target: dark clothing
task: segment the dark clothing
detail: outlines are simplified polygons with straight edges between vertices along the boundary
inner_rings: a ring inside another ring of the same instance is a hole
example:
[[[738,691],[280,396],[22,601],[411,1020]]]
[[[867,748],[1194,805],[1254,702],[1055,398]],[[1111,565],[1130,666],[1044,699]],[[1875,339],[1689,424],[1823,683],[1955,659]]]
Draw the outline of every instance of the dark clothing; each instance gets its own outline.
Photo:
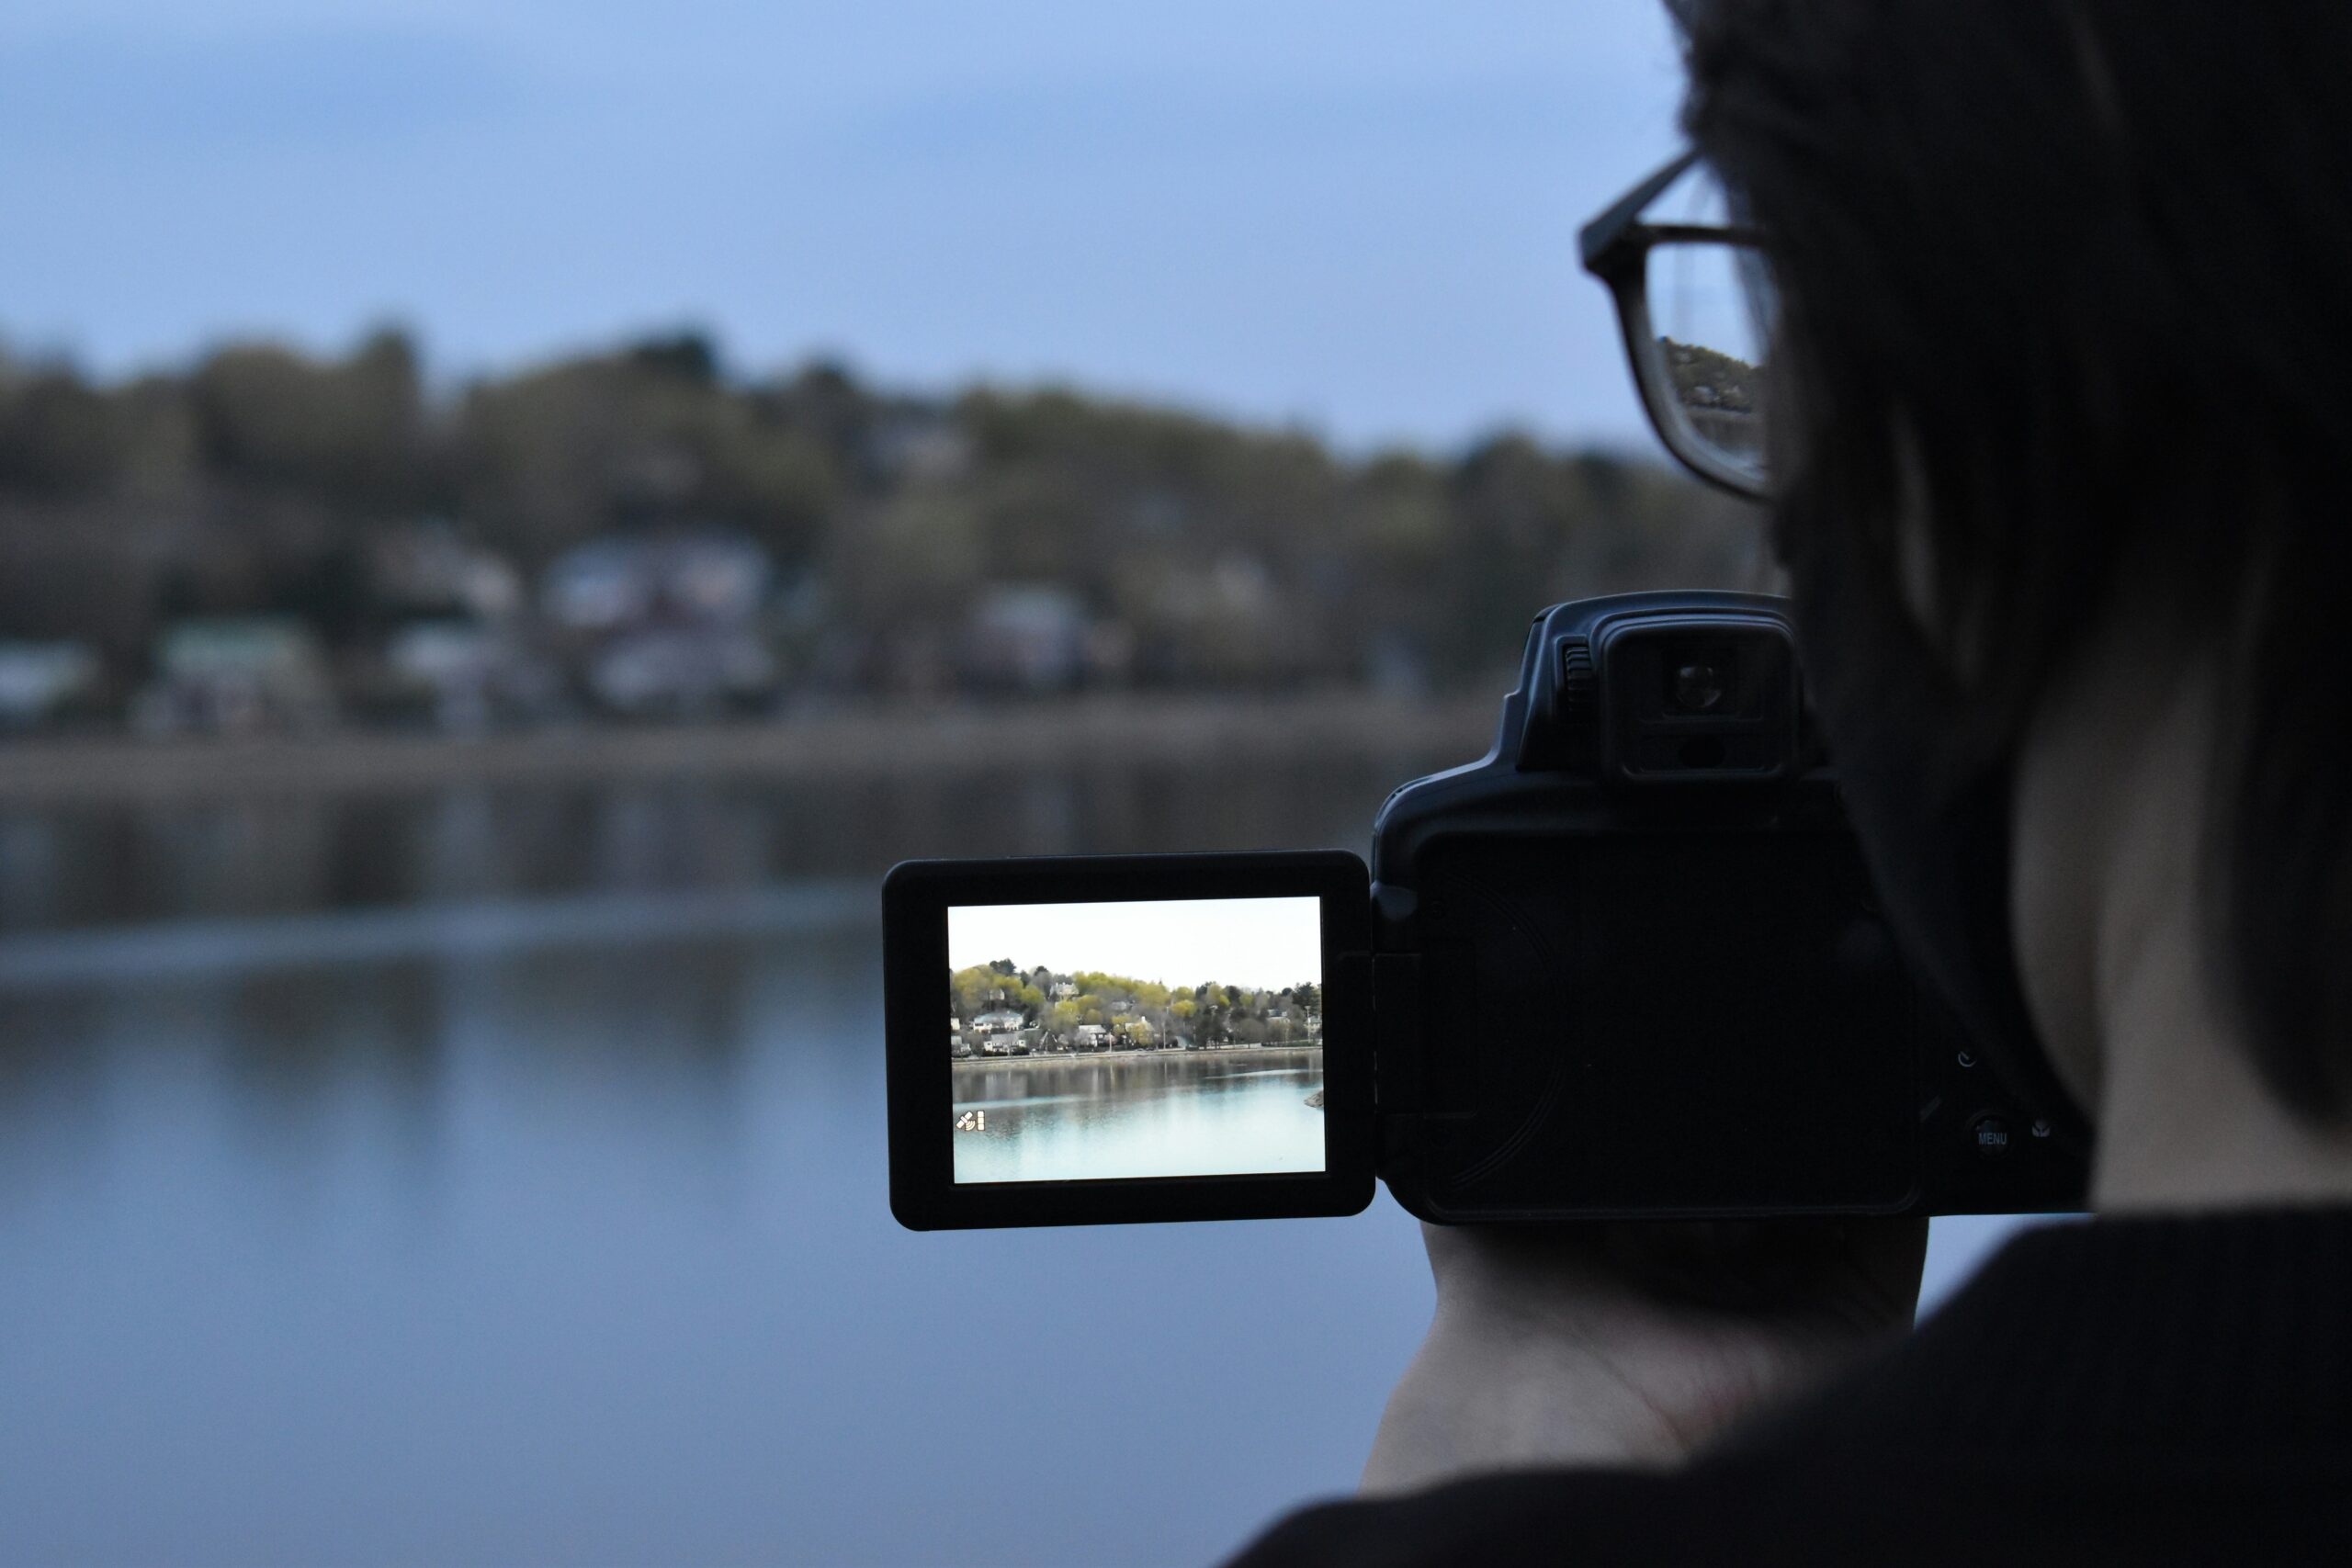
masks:
[[[2240,1568],[2279,1562],[2352,1564],[2352,1211],[2313,1209],[2054,1225],[2018,1236],[1912,1336],[1798,1406],[1761,1421],[1677,1472],[1557,1471],[1504,1473],[1452,1483],[1402,1499],[1319,1506],[1287,1517],[1238,1558],[1236,1568],[1304,1564],[1733,1562],[1951,1564],[2219,1562]]]

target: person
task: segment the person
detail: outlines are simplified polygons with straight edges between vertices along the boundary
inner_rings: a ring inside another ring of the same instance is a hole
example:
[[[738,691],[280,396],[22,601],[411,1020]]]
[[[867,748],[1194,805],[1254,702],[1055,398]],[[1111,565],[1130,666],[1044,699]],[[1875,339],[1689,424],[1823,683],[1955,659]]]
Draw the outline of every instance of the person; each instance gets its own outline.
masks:
[[[1769,335],[1762,490],[1817,705],[1884,908],[1906,949],[2001,1066],[2096,1129],[2090,1219],[2030,1228],[1915,1329],[1922,1227],[1426,1231],[1437,1311],[1379,1426],[1359,1498],[1296,1512],[1242,1551],[1243,1565],[1469,1562],[2352,1562],[2352,536],[2344,499],[2352,451],[2352,7],[2301,0],[1691,0],[1675,6],[1690,76],[1683,124],[1761,257]]]

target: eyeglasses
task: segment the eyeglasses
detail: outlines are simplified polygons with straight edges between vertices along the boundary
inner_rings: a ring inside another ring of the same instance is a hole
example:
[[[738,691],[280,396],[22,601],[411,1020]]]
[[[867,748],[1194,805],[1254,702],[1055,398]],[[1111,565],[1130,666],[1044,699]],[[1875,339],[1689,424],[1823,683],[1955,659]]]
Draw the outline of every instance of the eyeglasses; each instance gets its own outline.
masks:
[[[1655,172],[1579,231],[1583,265],[1611,289],[1645,411],[1669,452],[1699,477],[1741,496],[1760,500],[1769,493],[1766,430],[1770,404],[1766,359],[1777,302],[1758,231],[1731,222],[1655,222],[1644,215],[1686,178],[1720,209],[1722,199],[1694,152],[1687,152]]]

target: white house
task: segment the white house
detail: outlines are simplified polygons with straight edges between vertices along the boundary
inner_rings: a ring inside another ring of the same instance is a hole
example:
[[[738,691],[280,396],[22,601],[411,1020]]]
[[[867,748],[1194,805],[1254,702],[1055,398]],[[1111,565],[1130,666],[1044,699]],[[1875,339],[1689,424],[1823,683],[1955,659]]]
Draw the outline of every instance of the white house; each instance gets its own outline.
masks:
[[[98,655],[86,644],[72,641],[42,643],[0,642],[0,729],[31,728],[96,687],[102,673]]]
[[[141,730],[155,734],[188,730],[220,733],[318,729],[334,717],[334,695],[324,655],[310,629],[292,616],[253,616],[187,619],[166,627],[155,649],[156,677],[135,699],[134,724]]]
[[[541,611],[579,664],[582,684],[602,705],[620,713],[704,712],[758,699],[772,691],[781,672],[762,635],[758,618],[773,590],[773,569],[764,550],[749,539],[720,529],[705,529],[645,536],[616,536],[583,544],[558,558],[542,575]]]

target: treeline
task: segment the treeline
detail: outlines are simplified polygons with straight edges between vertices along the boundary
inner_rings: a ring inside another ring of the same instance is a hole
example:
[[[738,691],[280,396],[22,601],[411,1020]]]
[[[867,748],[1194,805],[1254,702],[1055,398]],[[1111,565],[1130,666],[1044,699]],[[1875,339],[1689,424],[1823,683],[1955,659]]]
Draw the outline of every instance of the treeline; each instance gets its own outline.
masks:
[[[978,1047],[990,1035],[1021,1036],[1024,1043],[1061,1044],[1088,1042],[1135,1048],[1186,1044],[1283,1043],[1319,1039],[1323,1001],[1319,985],[1307,981],[1279,988],[1245,987],[1205,981],[1189,987],[1099,971],[1058,973],[1041,966],[1025,970],[1009,958],[953,971],[950,977],[952,1032],[957,1044]]]
[[[1488,678],[1514,658],[1528,615],[1556,598],[1656,585],[1746,585],[1758,575],[1756,530],[1738,508],[1649,462],[1500,434],[1449,457],[1406,451],[1344,457],[1304,432],[1258,428],[1063,390],[979,387],[946,399],[890,393],[824,363],[766,378],[730,375],[710,341],[684,334],[435,390],[409,337],[383,331],[338,358],[260,343],[221,347],[185,368],[106,382],[63,362],[0,355],[0,642],[85,644],[120,693],[151,675],[159,635],[177,621],[269,615],[297,620],[335,668],[373,657],[406,616],[458,612],[401,599],[381,563],[422,533],[456,544],[511,573],[517,618],[529,620],[560,558],[594,542],[690,536],[749,542],[767,563],[757,627],[775,693],[896,693],[998,686],[1263,689],[1339,682],[1435,689]]]

